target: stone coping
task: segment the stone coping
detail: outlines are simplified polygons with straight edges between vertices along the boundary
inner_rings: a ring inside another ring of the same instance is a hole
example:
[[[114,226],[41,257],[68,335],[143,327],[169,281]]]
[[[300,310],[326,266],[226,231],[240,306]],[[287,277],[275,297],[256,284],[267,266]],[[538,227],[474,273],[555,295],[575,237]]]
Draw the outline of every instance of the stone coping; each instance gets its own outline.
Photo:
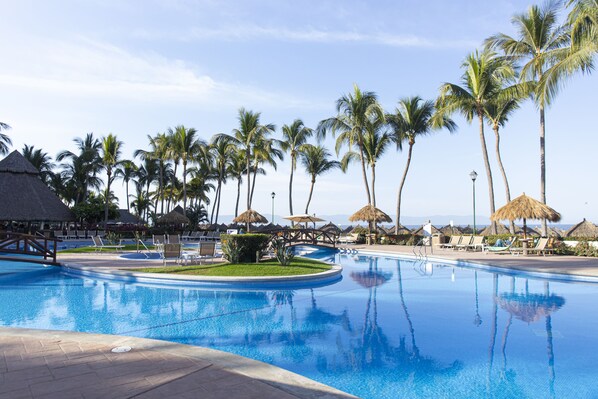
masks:
[[[0,327],[0,338],[3,343],[3,355],[0,360],[0,397],[52,397],[56,398],[75,397],[158,397],[263,398],[348,399],[354,396],[286,370],[261,362],[218,350],[158,340],[114,335],[81,333],[77,332]],[[117,347],[131,347],[130,353],[114,353],[110,350]]]

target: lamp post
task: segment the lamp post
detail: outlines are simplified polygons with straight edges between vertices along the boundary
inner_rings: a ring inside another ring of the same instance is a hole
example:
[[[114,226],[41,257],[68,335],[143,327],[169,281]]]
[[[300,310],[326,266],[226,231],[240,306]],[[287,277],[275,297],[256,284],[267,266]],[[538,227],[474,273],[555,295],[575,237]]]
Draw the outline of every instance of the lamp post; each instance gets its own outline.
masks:
[[[476,196],[475,195],[475,182],[477,178],[478,174],[477,174],[474,169],[469,175],[472,181],[473,187],[473,235],[477,235],[476,228],[476,217],[475,204],[475,200]]]
[[[274,201],[276,194],[277,193],[273,192],[271,193],[272,203],[272,208],[271,221],[273,225],[274,223]]]

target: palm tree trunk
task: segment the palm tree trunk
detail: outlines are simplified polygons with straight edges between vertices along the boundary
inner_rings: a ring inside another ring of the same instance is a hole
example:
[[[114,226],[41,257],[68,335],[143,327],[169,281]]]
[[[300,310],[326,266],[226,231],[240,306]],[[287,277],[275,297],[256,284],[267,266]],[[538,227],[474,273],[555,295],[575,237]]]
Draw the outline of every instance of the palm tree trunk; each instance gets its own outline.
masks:
[[[375,170],[375,163],[372,163],[371,167],[372,185],[372,203],[374,207],[376,207],[375,186],[375,177],[376,179]],[[374,243],[376,242],[377,226],[376,214],[374,212],[374,217],[372,221],[372,223],[374,230]],[[371,245],[372,244],[371,237],[371,235],[369,239],[369,244]]]
[[[546,180],[545,157],[545,112],[544,107],[542,104],[540,107],[540,160],[541,171],[540,194],[540,199],[542,203],[546,204]],[[542,222],[542,236],[547,237],[547,223],[545,219]]]
[[[367,174],[366,171],[364,154],[363,149],[363,147],[360,143],[359,147],[360,153],[360,158],[362,170],[362,174],[366,191],[368,203],[368,205],[372,203],[369,186],[367,178]]]
[[[186,188],[186,176],[187,162],[186,158],[184,159],[183,160],[183,208],[186,212],[187,195]]]
[[[167,204],[167,211],[169,211],[170,207],[170,203],[173,202],[174,196],[174,184],[176,180],[176,176],[178,167],[178,162],[174,164],[174,170],[172,186],[173,188],[170,193],[169,196],[169,198]]]
[[[250,200],[250,204],[251,206],[252,202],[254,194],[255,182],[256,182],[258,165],[256,163],[255,168],[255,169],[253,173],[253,178],[251,190]]]
[[[129,193],[129,180],[127,180],[126,183],[126,188],[127,206],[127,211],[130,212],[130,208]]]
[[[251,200],[250,196],[251,192],[251,181],[250,176],[251,178],[250,165],[250,147],[248,146],[246,150],[246,154],[247,182],[248,187],[247,188],[247,210],[249,210],[251,206]]]
[[[496,124],[494,124],[493,127],[496,139],[496,151],[497,161],[504,181],[505,187],[506,198],[507,202],[511,202],[510,190],[506,172],[503,165],[501,157],[500,148],[500,143],[499,126]],[[509,229],[511,234],[515,234],[515,228],[514,221],[510,221]]]
[[[215,221],[216,225],[218,223],[219,213],[221,199],[222,183],[222,179],[220,179],[219,182],[218,193],[217,200],[217,204]]]
[[[110,193],[111,179],[111,168],[107,168],[107,186],[105,196],[104,217],[104,228],[106,228],[108,219],[108,209]]]
[[[220,181],[219,180],[217,189],[215,193],[214,201],[210,215],[210,224],[212,224],[216,208],[217,201],[219,194],[220,185]]]
[[[397,197],[396,223],[395,230],[395,235],[399,235],[398,234],[400,223],[400,214],[401,204],[402,190],[404,186],[406,178],[410,165],[412,154],[413,145],[410,141],[407,160],[404,172],[401,181],[398,192]]]
[[[491,215],[495,212],[495,206],[493,184],[492,174],[490,165],[488,155],[484,132],[484,128],[483,111],[478,109],[479,124],[480,134],[480,138],[482,149],[482,154],[484,159],[485,167],[487,175],[489,192],[490,208]],[[492,220],[491,224],[491,228],[492,234],[497,234],[496,222]]]
[[[291,155],[291,169],[289,185],[289,203],[290,215],[293,215],[292,194],[293,177],[295,166],[296,161],[294,155]]]
[[[315,183],[315,176],[313,176],[311,181],[311,185],[308,199],[305,210],[305,213],[308,214],[308,210],[312,197],[314,187]]]
[[[238,212],[240,196],[241,180],[240,176],[238,179],[237,188],[237,194],[235,210],[235,219],[238,215]]]
[[[158,194],[160,198],[161,204],[161,211],[160,211],[163,216],[164,213],[164,179],[163,175],[164,173],[163,169],[164,167],[164,162],[160,160],[159,165],[159,187]]]

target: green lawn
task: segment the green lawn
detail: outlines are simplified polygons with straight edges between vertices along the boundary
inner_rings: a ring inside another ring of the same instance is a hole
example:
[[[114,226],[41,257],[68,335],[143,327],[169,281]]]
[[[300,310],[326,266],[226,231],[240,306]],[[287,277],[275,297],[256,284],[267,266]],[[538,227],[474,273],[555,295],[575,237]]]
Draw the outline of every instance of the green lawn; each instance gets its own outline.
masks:
[[[312,274],[323,272],[332,269],[329,265],[318,261],[302,258],[297,258],[288,266],[282,266],[275,260],[264,261],[257,264],[253,263],[241,264],[230,264],[226,263],[202,265],[182,266],[172,266],[155,268],[125,269],[129,271],[153,273],[160,273],[186,275],[219,276],[286,276]]]
[[[59,253],[91,253],[96,252],[96,248],[92,246],[84,246],[86,247],[81,247],[63,250],[60,250]],[[137,251],[137,245],[135,244],[128,244],[118,251]],[[115,248],[107,248],[101,251],[104,252],[115,252]],[[153,246],[148,246],[148,249],[153,249]],[[140,249],[144,250],[145,248],[141,246]],[[105,245],[111,245],[106,243],[105,243]]]

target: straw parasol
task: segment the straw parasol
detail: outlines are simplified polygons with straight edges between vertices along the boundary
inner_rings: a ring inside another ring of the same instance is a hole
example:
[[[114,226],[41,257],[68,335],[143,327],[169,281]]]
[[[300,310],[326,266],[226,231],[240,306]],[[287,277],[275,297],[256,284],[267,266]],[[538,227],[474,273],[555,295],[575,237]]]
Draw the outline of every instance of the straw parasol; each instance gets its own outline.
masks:
[[[462,234],[462,230],[457,226],[451,226],[450,224],[440,228],[439,231],[443,234],[448,236],[451,235],[460,235]]]
[[[249,209],[233,219],[233,223],[245,223],[248,233],[249,231],[249,225],[253,223],[268,223],[267,219],[256,211],[252,209]]]
[[[506,293],[500,295],[497,299],[497,303],[505,310],[524,322],[531,323],[536,321],[543,317],[545,317],[558,310],[565,304],[565,299],[560,296],[552,294],[548,295],[538,294],[528,294]]]
[[[366,271],[356,272],[351,272],[350,277],[355,281],[363,287],[366,288],[376,287],[386,283],[390,280],[392,276],[392,272],[385,272],[379,271],[370,270]]]
[[[182,210],[182,208],[178,207],[168,213],[162,216],[156,220],[156,224],[165,225],[182,225],[187,224],[187,225],[191,223],[189,218],[180,212],[179,209]]]
[[[15,150],[3,159],[0,163],[0,220],[25,222],[38,221],[58,222],[75,220],[75,216],[69,209],[43,182],[39,177],[39,172],[25,157]]]
[[[283,218],[292,221],[296,223],[314,223],[318,222],[325,221],[325,220],[315,216],[316,215],[303,214],[299,214],[295,215],[290,215]]]
[[[526,238],[526,219],[548,220],[552,222],[557,222],[561,220],[561,215],[553,209],[537,200],[536,200],[523,194],[511,201],[491,215],[491,221],[506,220],[513,221],[517,219],[522,219],[523,221],[524,238]]]
[[[568,237],[593,238],[598,237],[598,227],[584,218],[583,221],[571,227],[565,234]]]
[[[368,228],[369,232],[368,237],[368,242],[370,237],[371,231],[371,226],[373,221],[380,222],[392,222],[392,219],[385,213],[379,209],[370,204],[368,204],[359,210],[349,217],[349,221],[353,222],[358,221],[364,221],[368,222]]]

